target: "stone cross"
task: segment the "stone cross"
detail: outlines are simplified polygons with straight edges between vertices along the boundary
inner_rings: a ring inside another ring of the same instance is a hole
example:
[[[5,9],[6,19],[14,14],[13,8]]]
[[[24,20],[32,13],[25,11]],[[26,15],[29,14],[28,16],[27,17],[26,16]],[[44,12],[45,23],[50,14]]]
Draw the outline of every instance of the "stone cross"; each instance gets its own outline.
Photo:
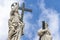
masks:
[[[42,21],[42,29],[45,29],[45,21]]]
[[[38,30],[38,34],[40,38],[38,39],[41,40],[52,40],[52,37],[50,32],[48,28],[48,24],[46,23],[44,22],[46,21],[42,21],[42,29]]]
[[[27,11],[32,12],[32,10],[30,9],[25,8],[24,2],[22,7],[19,7],[19,4],[15,2],[15,4],[14,2],[11,6],[10,19],[8,21],[8,25],[9,29],[8,34],[8,40],[20,40],[21,36],[25,34],[23,32],[24,24],[23,19],[24,11]],[[18,10],[22,10],[21,16],[18,11]]]
[[[22,7],[19,7],[20,10],[22,10],[22,15],[21,13],[22,17],[22,21],[23,19],[24,11],[32,12],[32,10],[27,8],[25,8],[25,4],[23,3]]]

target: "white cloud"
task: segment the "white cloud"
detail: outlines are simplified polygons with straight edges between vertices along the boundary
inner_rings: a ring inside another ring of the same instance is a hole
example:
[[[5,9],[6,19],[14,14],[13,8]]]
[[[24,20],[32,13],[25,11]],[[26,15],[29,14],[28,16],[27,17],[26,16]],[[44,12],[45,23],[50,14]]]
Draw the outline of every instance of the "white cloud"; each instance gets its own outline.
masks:
[[[31,31],[29,30],[31,30],[30,27],[32,27],[32,24],[28,22],[30,21],[27,20],[32,19],[32,14],[28,12],[24,15],[24,24],[25,22],[24,30],[25,38],[26,36],[29,40],[33,40],[31,39],[32,37],[33,36]]]
[[[41,8],[42,13],[40,14],[39,23],[38,23],[41,28],[40,22],[41,24],[42,22],[41,21],[45,20],[48,24],[49,26],[49,28],[51,32],[53,40],[59,40],[60,39],[59,36],[60,38],[59,34],[58,30],[59,32],[59,13],[57,12],[58,11],[50,8],[45,8],[45,4],[44,1],[46,0],[41,0],[41,2],[39,2],[40,10]]]
[[[35,40],[39,40],[39,36],[38,35],[34,35],[36,36],[32,39]]]

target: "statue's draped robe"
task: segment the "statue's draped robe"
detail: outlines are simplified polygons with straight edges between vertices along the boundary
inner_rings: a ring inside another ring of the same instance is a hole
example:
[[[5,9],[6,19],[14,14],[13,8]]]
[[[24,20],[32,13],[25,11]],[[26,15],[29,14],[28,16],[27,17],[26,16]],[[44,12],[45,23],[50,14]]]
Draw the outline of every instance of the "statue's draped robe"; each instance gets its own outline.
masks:
[[[17,13],[15,13],[12,17],[11,15],[11,19],[9,21],[9,40],[19,40],[20,38],[18,37],[21,37],[23,29],[22,31],[23,26],[24,28],[24,23],[20,21],[21,16]]]
[[[39,40],[52,40],[52,38],[50,32],[45,30],[39,30],[38,34],[39,34],[40,37]]]

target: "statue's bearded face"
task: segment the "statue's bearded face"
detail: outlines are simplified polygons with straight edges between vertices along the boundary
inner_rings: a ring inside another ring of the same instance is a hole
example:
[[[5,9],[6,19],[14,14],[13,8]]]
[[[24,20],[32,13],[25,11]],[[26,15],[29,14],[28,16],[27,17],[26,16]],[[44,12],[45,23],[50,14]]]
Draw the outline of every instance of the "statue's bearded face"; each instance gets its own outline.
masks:
[[[18,9],[19,5],[16,1],[15,4],[14,2],[11,6],[11,9],[14,10]]]

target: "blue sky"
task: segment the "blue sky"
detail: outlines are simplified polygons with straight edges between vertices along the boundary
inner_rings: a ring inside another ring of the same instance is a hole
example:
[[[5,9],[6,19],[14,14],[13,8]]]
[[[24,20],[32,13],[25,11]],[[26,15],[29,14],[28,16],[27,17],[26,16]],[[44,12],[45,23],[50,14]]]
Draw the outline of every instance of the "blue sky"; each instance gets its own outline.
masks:
[[[43,20],[47,22],[49,26],[49,29],[51,33],[52,37],[53,40],[59,40],[60,38],[60,24],[59,26],[60,22],[59,19],[60,21],[60,3],[59,5],[60,1],[60,0],[4,0],[0,0],[0,15],[1,13],[0,18],[0,40],[6,40],[8,36],[8,21],[9,17],[10,13],[9,15],[11,9],[10,8],[11,4],[16,1],[18,2],[19,1],[20,7],[24,1],[25,5],[25,7],[31,9],[32,9],[32,13],[30,12],[26,12],[25,10],[24,17],[24,21],[25,25],[24,30],[24,34],[21,38],[21,40],[39,40],[39,38],[38,33],[37,33],[40,28],[41,30],[41,26],[43,25],[41,25]],[[20,13],[21,13],[21,12],[20,11]]]
[[[31,35],[31,37],[28,36],[23,36],[23,38],[22,39],[24,40],[25,39],[25,40],[38,40],[39,39],[37,34],[37,32],[39,30],[39,28],[41,28],[42,25],[41,24],[42,21],[45,20],[48,23],[50,31],[51,30],[52,38],[53,38],[53,40],[58,40],[60,36],[59,36],[59,29],[60,29],[59,25],[60,21],[59,21],[59,15],[60,15],[59,13],[60,13],[59,11],[60,11],[59,8],[60,6],[59,6],[59,0],[24,0],[25,3],[27,8],[31,8],[32,9],[32,18],[31,19],[28,17],[27,21],[28,20],[28,23],[30,23],[30,25],[29,28],[27,32],[30,32],[31,34],[29,34],[29,35]],[[55,34],[56,31],[56,34]],[[28,34],[25,34],[28,35]],[[30,21],[30,20],[32,20]],[[27,12],[26,12],[27,13]],[[26,29],[27,30],[27,29]],[[54,37],[55,36],[55,37]]]

